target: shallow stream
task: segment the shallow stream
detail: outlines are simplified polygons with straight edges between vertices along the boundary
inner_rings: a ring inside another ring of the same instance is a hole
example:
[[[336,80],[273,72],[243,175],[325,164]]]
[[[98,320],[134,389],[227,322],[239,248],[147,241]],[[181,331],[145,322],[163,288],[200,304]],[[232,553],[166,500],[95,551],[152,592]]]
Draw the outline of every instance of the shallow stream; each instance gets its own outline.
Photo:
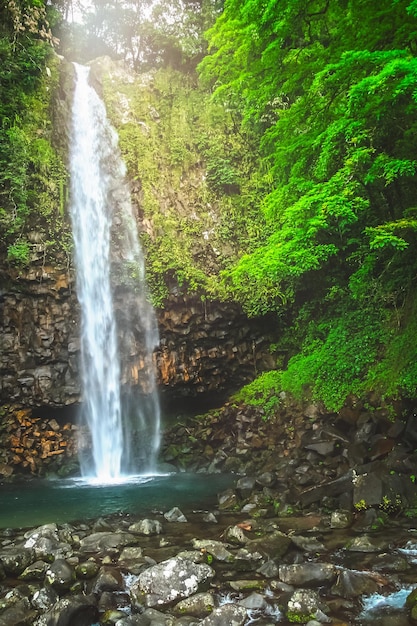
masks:
[[[243,512],[219,511],[217,494],[234,484],[235,476],[179,473],[166,475],[133,477],[125,482],[108,485],[90,484],[81,480],[32,481],[0,485],[0,536],[5,546],[11,537],[18,536],[20,531],[9,532],[9,529],[25,528],[53,522],[60,524],[73,522],[86,530],[85,521],[92,529],[97,518],[108,520],[109,527],[128,527],[134,520],[151,515],[162,522],[164,529],[163,537],[143,537],[140,542],[146,556],[158,562],[176,555],[182,550],[189,550],[194,538],[224,542],[234,554],[239,548],[226,543],[227,528],[249,519]],[[366,516],[358,513],[349,528],[332,528],[329,515],[306,511],[303,515],[250,520],[250,541],[255,541],[278,530],[291,538],[292,544],[283,558],[273,559],[277,565],[305,562],[332,564],[340,575],[332,585],[312,586],[327,604],[326,613],[334,626],[411,626],[409,611],[405,606],[406,597],[417,585],[417,525],[416,520],[389,519],[378,529],[366,525]],[[248,618],[244,625],[270,626],[274,624],[289,625],[281,609],[282,599],[286,592],[277,571],[267,574],[256,570],[242,571],[230,562],[213,560],[217,578],[213,587],[218,603],[246,603],[251,590],[236,591],[233,581],[251,580],[261,584],[265,605],[262,610],[248,609]],[[168,523],[163,514],[176,505],[187,515],[188,523]],[[368,593],[362,583],[370,580],[377,582],[372,593]],[[213,512],[218,520],[208,523],[203,511]]]
[[[144,515],[154,510],[165,511],[174,506],[186,508],[209,508],[217,505],[217,494],[231,485],[237,477],[221,474],[212,475],[181,473],[161,474],[163,475],[133,476],[125,480],[108,484],[92,483],[81,479],[33,480],[0,485],[0,528],[19,528],[39,525],[52,522],[61,523],[91,519],[120,512]]]

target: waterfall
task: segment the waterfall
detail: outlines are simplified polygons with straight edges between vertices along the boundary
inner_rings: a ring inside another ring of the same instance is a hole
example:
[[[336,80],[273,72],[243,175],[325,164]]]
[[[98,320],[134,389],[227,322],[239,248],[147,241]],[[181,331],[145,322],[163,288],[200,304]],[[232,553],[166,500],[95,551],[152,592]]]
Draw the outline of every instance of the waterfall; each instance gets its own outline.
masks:
[[[119,151],[117,134],[107,118],[104,103],[89,83],[89,68],[75,64],[76,80],[73,101],[70,158],[71,192],[71,213],[78,298],[81,310],[81,361],[80,368],[83,390],[81,432],[87,428],[91,439],[91,454],[85,441],[80,441],[80,462],[83,475],[105,482],[118,480],[125,474],[154,472],[159,443],[159,403],[156,389],[152,353],[159,340],[154,312],[147,299],[143,257],[138,238],[136,221],[133,212],[129,187],[125,179],[125,167]],[[132,394],[132,388],[141,389]]]

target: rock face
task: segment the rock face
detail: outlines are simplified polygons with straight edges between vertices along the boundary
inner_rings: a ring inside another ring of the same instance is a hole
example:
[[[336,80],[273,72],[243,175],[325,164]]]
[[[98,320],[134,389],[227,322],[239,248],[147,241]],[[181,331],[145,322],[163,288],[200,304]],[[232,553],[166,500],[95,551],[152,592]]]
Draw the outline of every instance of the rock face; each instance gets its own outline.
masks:
[[[176,395],[194,396],[200,393],[214,390],[218,392],[234,389],[253,379],[257,372],[272,368],[274,364],[268,351],[272,337],[265,326],[265,320],[249,320],[237,305],[214,302],[202,302],[197,298],[171,297],[158,315],[161,340],[157,358],[160,381],[164,388],[172,390]]]
[[[75,282],[71,272],[58,268],[35,266],[28,271],[17,276],[0,276],[2,306],[0,316],[0,404],[12,403],[30,407],[71,405],[80,401],[79,359],[80,343],[79,309],[75,291]],[[217,303],[204,304],[197,299],[172,296],[158,315],[160,334],[160,346],[155,355],[158,379],[162,388],[177,396],[193,396],[213,390],[230,391],[255,377],[256,373],[273,366],[268,349],[270,340],[259,322],[248,320],[236,306]],[[130,385],[140,385],[140,375],[132,371],[130,353],[125,368],[124,380]],[[136,354],[133,359],[140,364],[142,355]],[[139,330],[135,345],[140,347]]]
[[[17,403],[27,406],[55,405],[60,406],[71,404],[79,400],[80,392],[78,377],[79,328],[77,303],[72,277],[63,269],[48,267],[35,266],[28,271],[17,276],[0,276],[2,306],[0,314],[0,343],[2,347],[0,355],[0,403]]]

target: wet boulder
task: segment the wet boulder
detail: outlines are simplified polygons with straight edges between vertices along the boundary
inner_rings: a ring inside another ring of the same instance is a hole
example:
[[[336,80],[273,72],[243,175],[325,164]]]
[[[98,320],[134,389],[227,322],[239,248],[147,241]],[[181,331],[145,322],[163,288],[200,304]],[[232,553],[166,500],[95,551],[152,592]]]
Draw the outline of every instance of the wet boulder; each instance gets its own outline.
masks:
[[[299,589],[293,592],[288,601],[285,613],[287,618],[291,622],[302,623],[306,623],[317,618],[319,622],[328,621],[328,619],[323,612],[325,608],[322,603],[318,594],[314,590]]]
[[[44,560],[38,560],[31,564],[20,574],[19,579],[22,580],[38,580],[43,581],[48,565]]]
[[[255,549],[249,550],[246,548],[240,548],[236,553],[234,562],[233,566],[236,571],[255,571],[266,561],[267,557],[263,554]]]
[[[75,571],[77,578],[81,580],[85,579],[86,580],[94,578],[97,574],[99,570],[98,564],[93,560],[88,560],[80,563],[75,567]]]
[[[407,608],[410,612],[410,616],[413,622],[417,622],[417,589],[415,589],[407,596],[406,601],[406,606]]]
[[[190,596],[198,591],[199,584],[211,579],[214,575],[214,570],[209,566],[205,564],[198,564],[186,559],[179,557],[174,557],[149,568],[140,574],[136,583],[132,586],[130,591],[133,604],[137,606],[162,606]]]
[[[367,535],[360,535],[362,536],[355,537],[346,544],[346,549],[352,552],[359,552],[368,553],[379,552],[384,549],[388,548],[388,542],[386,542],[372,538]]]
[[[336,569],[334,565],[328,563],[309,562],[303,563],[288,565],[283,565],[279,566],[279,579],[289,585],[302,586],[304,585],[311,586],[321,585],[331,583],[336,577]]]
[[[203,618],[212,612],[215,604],[213,595],[208,592],[203,592],[201,593],[197,593],[180,601],[174,608],[174,612],[179,615],[190,615],[199,618]]]
[[[45,536],[40,536],[36,537],[32,537],[25,542],[25,547],[30,547],[33,551],[37,559],[43,559],[48,561],[52,561],[56,558],[63,558],[72,554],[72,549],[70,545],[61,543],[58,538]]]
[[[163,529],[161,522],[157,520],[148,519],[146,518],[129,526],[128,530],[133,533],[141,535],[148,536],[158,535],[162,533]]]
[[[125,587],[124,583],[123,578],[119,570],[114,567],[109,567],[103,566],[99,571],[98,575],[93,585],[92,592],[96,594],[100,594],[105,591],[122,591]]]
[[[38,539],[42,537],[57,541],[59,541],[58,527],[56,523],[50,523],[28,530],[24,535],[26,548],[32,548],[35,544]]]
[[[200,626],[226,626],[241,626],[245,623],[247,616],[247,611],[244,607],[234,604],[225,604],[215,609],[209,616],[208,616],[200,622]]]
[[[68,596],[59,600],[51,609],[42,615],[34,622],[34,626],[89,626],[98,621],[99,614],[94,596],[75,595],[73,596]]]
[[[6,574],[15,575],[20,575],[35,559],[32,549],[16,546],[11,546],[0,549],[0,562]]]
[[[120,549],[128,545],[137,545],[139,542],[139,538],[131,533],[123,532],[104,532],[99,532],[88,535],[81,540],[80,545],[80,551],[84,553],[116,552],[120,552]]]
[[[280,558],[285,554],[292,543],[290,537],[280,531],[276,530],[260,538],[249,541],[245,546],[248,551],[252,553],[256,552],[260,553],[267,558]]]
[[[32,606],[40,611],[45,611],[50,610],[53,606],[60,599],[57,593],[51,586],[45,586],[35,592],[32,598],[31,602]]]
[[[238,479],[236,483],[236,488],[240,494],[241,498],[248,498],[251,494],[255,486],[256,480],[254,477],[245,476]]]
[[[240,601],[239,602],[239,606],[242,606],[247,609],[251,611],[263,611],[269,606],[263,595],[257,592],[253,592],[247,597]]]
[[[364,474],[358,475],[354,480],[353,503],[356,508],[363,508],[381,504],[383,495],[383,483],[380,477],[373,473]]]
[[[34,624],[34,620],[36,616],[36,612],[33,610],[31,610],[25,602],[20,602],[8,608],[0,614],[0,626],[31,626]]]
[[[318,541],[316,537],[308,537],[300,535],[292,535],[291,538],[292,543],[298,548],[305,552],[310,553],[319,553],[325,551],[325,547],[322,542]]]
[[[187,519],[180,509],[177,507],[173,507],[172,509],[164,514],[165,519],[169,522],[175,522],[186,523]]]
[[[208,553],[212,558],[218,561],[228,562],[232,562],[234,558],[233,554],[229,551],[224,543],[215,540],[193,539],[192,544],[195,549],[198,549],[204,553]]]
[[[52,587],[59,593],[63,593],[71,588],[76,578],[75,571],[64,559],[56,559],[47,569],[45,575],[45,582]]]
[[[138,575],[142,571],[149,566],[149,564],[146,559],[143,555],[143,551],[141,547],[137,546],[128,546],[123,549],[118,560],[118,565],[123,569],[128,571],[133,574]]]
[[[226,540],[233,544],[241,545],[245,545],[249,541],[249,537],[245,533],[244,523],[240,525],[236,525],[228,527],[225,531],[224,536]],[[246,527],[249,531],[251,528],[250,523]]]
[[[354,598],[367,594],[377,593],[380,589],[383,584],[387,584],[387,580],[382,576],[371,572],[345,569],[340,569],[338,572],[337,579],[331,590],[333,595],[340,596],[347,599]]]
[[[350,511],[342,510],[336,510],[331,513],[331,517],[330,526],[333,529],[341,529],[348,528],[351,526],[353,519],[352,513]]]
[[[219,509],[224,511],[227,510],[234,510],[239,505],[239,501],[238,497],[236,493],[233,489],[227,489],[218,495],[218,503]]]

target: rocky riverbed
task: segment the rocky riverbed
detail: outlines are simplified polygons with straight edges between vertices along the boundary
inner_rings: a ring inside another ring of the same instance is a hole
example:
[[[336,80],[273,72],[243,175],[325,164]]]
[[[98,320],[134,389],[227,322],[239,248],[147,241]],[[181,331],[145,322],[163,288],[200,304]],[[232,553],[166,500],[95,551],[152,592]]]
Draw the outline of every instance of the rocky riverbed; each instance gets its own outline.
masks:
[[[402,407],[395,416],[370,404],[353,401],[337,414],[329,414],[316,405],[299,406],[284,397],[274,417],[265,420],[264,409],[230,404],[209,414],[177,422],[165,432],[161,456],[167,468],[192,471],[212,482],[214,473],[236,473],[234,486],[218,494],[217,505],[206,511],[169,509],[129,515],[125,510],[112,516],[57,525],[53,519],[47,525],[32,529],[29,510],[26,528],[0,530],[0,626],[190,626],[287,625],[292,623],[347,625],[407,626],[417,621],[417,492],[415,473],[417,433],[415,411]]]
[[[0,534],[0,626],[7,626],[169,626],[226,626],[307,623],[311,626],[328,623],[337,626],[373,623],[382,626],[404,626],[413,623],[413,590],[417,583],[417,529],[411,520],[383,519],[373,509],[354,514],[340,510],[327,514],[307,513],[302,516],[273,516],[259,520],[227,509],[228,494],[219,494],[219,507],[209,511],[181,511],[175,507],[166,513],[153,511],[147,518],[121,514],[91,521],[59,525],[52,523],[40,527],[16,530],[4,529]]]

